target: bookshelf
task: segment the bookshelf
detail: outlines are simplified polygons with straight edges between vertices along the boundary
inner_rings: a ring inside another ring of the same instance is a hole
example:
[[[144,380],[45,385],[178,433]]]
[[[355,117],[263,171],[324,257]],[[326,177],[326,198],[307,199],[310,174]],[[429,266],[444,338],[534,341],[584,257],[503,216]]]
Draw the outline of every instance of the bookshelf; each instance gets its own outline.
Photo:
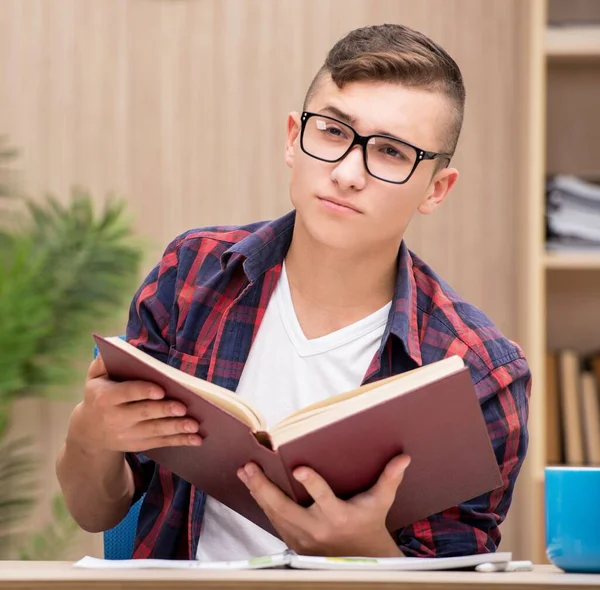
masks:
[[[545,562],[544,488],[544,468],[550,463],[547,436],[553,430],[547,428],[551,384],[546,378],[546,351],[571,349],[582,356],[600,348],[600,251],[547,251],[545,241],[545,182],[548,175],[565,174],[600,182],[600,119],[597,115],[600,92],[600,2],[585,0],[541,0],[535,5],[536,15],[531,30],[531,92],[533,97],[528,128],[532,172],[529,181],[531,194],[526,213],[530,232],[526,257],[529,276],[525,277],[527,302],[523,342],[534,377],[530,416],[530,447],[525,474],[527,481],[524,519],[530,532],[525,542],[525,549],[530,558],[540,563]]]
[[[578,59],[583,59],[587,58],[600,60],[600,25],[575,25],[563,27],[548,27],[545,36],[545,52],[548,59],[559,59],[563,58]]]
[[[577,252],[569,253],[558,253],[546,252],[542,258],[545,269],[550,270],[554,269],[559,270],[571,270],[575,271],[588,270],[595,270],[600,271],[600,253],[593,252],[589,253],[581,253]]]

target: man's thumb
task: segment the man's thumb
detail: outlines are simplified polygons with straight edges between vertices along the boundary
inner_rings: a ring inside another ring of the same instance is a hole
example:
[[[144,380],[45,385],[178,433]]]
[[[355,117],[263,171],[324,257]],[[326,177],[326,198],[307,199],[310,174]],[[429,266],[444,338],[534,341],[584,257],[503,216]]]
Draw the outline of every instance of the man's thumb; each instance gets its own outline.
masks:
[[[107,376],[106,368],[103,360],[100,354],[92,361],[88,370],[87,379],[91,379],[98,378],[103,376]]]
[[[406,455],[402,455],[393,459],[388,463],[376,485],[377,489],[377,494],[383,499],[391,504],[396,495],[398,488],[402,481],[406,469],[410,463],[410,457]]]

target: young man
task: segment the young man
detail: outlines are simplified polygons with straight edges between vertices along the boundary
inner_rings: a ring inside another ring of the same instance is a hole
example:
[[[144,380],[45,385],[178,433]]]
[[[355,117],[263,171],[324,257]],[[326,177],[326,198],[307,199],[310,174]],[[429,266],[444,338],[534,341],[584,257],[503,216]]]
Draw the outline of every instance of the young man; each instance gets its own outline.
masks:
[[[101,358],[91,364],[83,400],[72,414],[65,444],[58,459],[57,472],[71,512],[84,529],[102,532],[121,521],[133,501],[146,493],[139,520],[134,557],[236,559],[280,551],[287,546],[303,553],[331,555],[446,556],[495,551],[500,540],[499,527],[510,506],[514,485],[526,453],[530,373],[520,348],[503,337],[483,313],[463,300],[403,243],[404,232],[415,213],[430,214],[442,204],[459,176],[449,165],[461,128],[465,93],[459,68],[444,50],[420,33],[402,26],[386,25],[354,30],[333,47],[307,93],[303,112],[288,115],[285,160],[291,171],[290,195],[294,211],[280,219],[241,227],[218,227],[188,231],[174,240],[134,297],[127,332],[128,341],[165,362],[236,391],[261,408],[270,423],[319,399],[458,353],[469,366],[504,482],[501,488],[390,534],[384,520],[410,459],[402,456],[391,461],[372,490],[346,501],[336,498],[323,478],[306,467],[294,473],[315,500],[311,508],[298,507],[252,464],[237,472],[282,537],[270,535],[143,456],[144,451],[160,445],[199,445],[198,424],[184,415],[185,407],[162,399],[164,392],[149,383],[113,383],[107,378]]]

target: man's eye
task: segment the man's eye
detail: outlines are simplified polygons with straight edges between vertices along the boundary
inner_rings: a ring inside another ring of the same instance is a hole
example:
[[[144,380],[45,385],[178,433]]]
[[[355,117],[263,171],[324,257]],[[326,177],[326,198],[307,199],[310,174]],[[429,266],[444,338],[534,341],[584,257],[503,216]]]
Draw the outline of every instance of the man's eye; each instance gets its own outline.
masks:
[[[384,155],[389,156],[396,159],[405,159],[405,158],[404,154],[395,148],[391,146],[386,146],[381,149],[381,151]]]
[[[331,126],[328,126],[326,130],[328,134],[338,137],[342,137],[345,136],[344,131],[339,128]]]

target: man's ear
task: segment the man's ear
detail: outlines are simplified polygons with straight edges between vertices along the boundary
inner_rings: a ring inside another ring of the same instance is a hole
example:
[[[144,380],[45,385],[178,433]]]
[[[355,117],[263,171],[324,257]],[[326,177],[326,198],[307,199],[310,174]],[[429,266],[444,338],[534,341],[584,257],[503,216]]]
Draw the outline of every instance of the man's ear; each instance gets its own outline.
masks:
[[[300,114],[296,112],[289,113],[287,119],[285,153],[285,161],[288,166],[292,167],[296,151],[298,147],[297,139],[298,139],[300,131]]]
[[[429,186],[427,195],[425,199],[417,209],[422,214],[430,214],[441,205],[458,179],[459,173],[457,169],[453,168],[446,168],[436,173]]]

